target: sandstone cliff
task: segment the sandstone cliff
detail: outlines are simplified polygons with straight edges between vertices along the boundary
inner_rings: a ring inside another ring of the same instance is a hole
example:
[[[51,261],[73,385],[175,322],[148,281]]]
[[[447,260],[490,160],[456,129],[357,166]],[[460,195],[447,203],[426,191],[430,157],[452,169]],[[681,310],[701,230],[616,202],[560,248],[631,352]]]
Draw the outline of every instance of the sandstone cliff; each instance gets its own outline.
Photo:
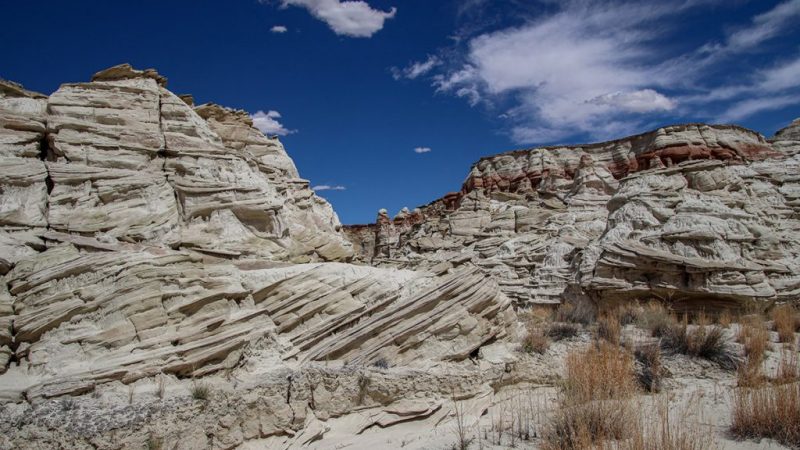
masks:
[[[525,149],[483,158],[473,165],[461,189],[412,212],[405,210],[392,219],[382,210],[375,225],[351,226],[346,229],[361,259],[378,266],[417,268],[447,260],[471,261],[498,280],[504,292],[519,304],[556,303],[569,298],[587,298],[595,301],[668,296],[688,308],[734,307],[748,300],[767,301],[796,298],[800,284],[797,262],[800,250],[797,195],[800,141],[797,121],[770,140],[741,127],[696,124],[672,126],[614,141],[587,145]]]
[[[364,405],[383,406],[419,390],[392,382],[389,391],[367,398],[357,382],[365,367],[399,366],[427,372],[432,364],[463,361],[491,342],[505,339],[515,322],[510,302],[492,279],[470,264],[445,263],[421,272],[347,265],[354,253],[331,206],[311,190],[278,140],[258,132],[247,113],[211,104],[194,107],[190,98],[177,96],[166,89],[166,79],[151,69],[141,71],[124,64],[97,73],[90,82],[64,84],[49,97],[28,91],[16,83],[0,82],[0,368],[0,447],[56,447],[62,442],[112,448],[119,444],[106,441],[112,432],[133,427],[127,446],[144,444],[143,426],[153,426],[177,410],[183,415],[192,408],[188,390],[200,381],[231,392],[231,403],[253,394],[271,398],[217,432],[217,413],[203,413],[211,429],[189,419],[168,428],[180,448],[199,448],[195,437],[212,436],[209,446],[229,448],[227,443],[279,435],[288,447],[319,438],[325,431],[315,417],[346,413]],[[168,380],[175,395],[152,397],[116,416],[109,409],[121,392],[153,387]],[[362,427],[432,413],[438,408],[424,400],[406,407],[395,407]],[[62,414],[57,402],[76,399],[87,409],[73,420]],[[308,386],[291,380],[312,375],[333,382],[309,393]]]

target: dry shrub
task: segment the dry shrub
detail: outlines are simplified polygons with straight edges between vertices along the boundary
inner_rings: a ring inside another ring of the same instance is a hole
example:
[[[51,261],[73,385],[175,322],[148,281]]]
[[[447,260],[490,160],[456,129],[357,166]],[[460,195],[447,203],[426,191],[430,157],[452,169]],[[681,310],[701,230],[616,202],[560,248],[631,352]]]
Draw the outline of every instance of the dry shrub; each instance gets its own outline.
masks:
[[[163,438],[156,436],[151,434],[148,438],[146,442],[146,446],[147,450],[161,450],[163,447]]]
[[[727,308],[718,315],[717,319],[717,323],[721,326],[728,329],[733,322],[733,318],[731,313]]]
[[[596,318],[595,307],[585,300],[576,302],[562,303],[556,311],[554,319],[558,322],[563,322],[574,323],[584,325],[588,325],[594,322]]]
[[[694,413],[690,410],[674,419],[670,417],[669,397],[665,395],[657,399],[656,403],[651,410],[655,414],[642,415],[635,425],[630,439],[602,446],[602,450],[709,450],[717,447],[712,427],[702,425],[698,419],[696,411]],[[649,408],[640,408],[641,411],[645,411]]]
[[[191,394],[193,399],[203,401],[208,400],[211,394],[211,390],[209,386],[203,383],[196,383],[194,381],[191,390]]]
[[[712,322],[708,316],[704,311],[700,311],[692,316],[692,323],[702,327],[710,325]]]
[[[597,330],[597,334],[598,338],[602,339],[612,344],[619,345],[621,336],[621,327],[620,322],[616,314],[607,314],[598,319]]]
[[[594,400],[625,399],[632,397],[637,392],[634,374],[634,365],[632,355],[620,348],[603,342],[599,342],[583,351],[569,353],[566,360],[567,374],[564,384],[564,400],[569,404],[575,404],[586,403]]]
[[[658,343],[648,343],[635,347],[634,355],[638,363],[637,378],[641,386],[649,392],[660,392],[663,376],[663,368],[661,362],[661,351]]]
[[[760,332],[760,330],[767,330],[766,323],[765,324],[763,317],[756,315],[749,315],[742,318],[738,332],[736,336],[736,341],[743,345],[747,342],[753,332]]]
[[[780,384],[785,384],[800,381],[800,365],[798,362],[798,354],[795,348],[782,349],[781,358],[776,376],[773,381]]]
[[[741,362],[740,358],[729,344],[723,328],[716,326],[701,326],[689,327],[685,318],[682,323],[675,323],[667,329],[662,337],[662,348],[665,352],[678,353],[709,360],[715,362],[721,367],[728,370],[736,369]]]
[[[459,450],[467,450],[473,440],[467,428],[465,417],[465,409],[463,403],[459,402],[454,391],[453,390],[452,399],[454,406],[454,416],[455,422],[453,431],[457,438],[456,443],[452,448]]]
[[[625,439],[630,435],[630,427],[635,419],[635,410],[631,401],[637,390],[632,356],[617,346],[602,341],[583,351],[574,351],[567,355],[567,371],[559,408],[544,429],[541,448],[551,450],[586,449],[602,441]]]
[[[527,324],[532,322],[537,324],[549,322],[553,320],[554,312],[552,308],[541,306],[534,306],[521,315]]]
[[[643,306],[637,320],[637,324],[640,328],[648,330],[653,337],[661,337],[676,321],[674,317],[661,302],[652,301]]]
[[[631,434],[631,425],[635,419],[635,412],[630,401],[603,400],[579,405],[562,407],[556,411],[544,431],[543,439],[539,447],[544,450],[580,450],[593,448],[605,441],[627,439]]]
[[[771,317],[774,323],[774,327],[778,334],[780,342],[795,344],[795,332],[798,327],[798,312],[792,305],[784,304],[773,309],[771,313]]]
[[[618,308],[615,312],[621,326],[624,326],[636,323],[639,319],[639,317],[643,310],[643,309],[637,300],[633,302],[624,304]]]
[[[745,361],[738,369],[738,386],[759,386],[764,381],[763,364],[769,344],[769,334],[762,320],[755,320],[751,319],[741,324],[737,337],[737,341],[743,345],[744,349]]]
[[[770,384],[760,388],[739,388],[735,390],[733,398],[732,419],[731,432],[741,438],[771,438],[785,445],[792,447],[800,447],[800,382],[789,384]]]
[[[529,327],[523,340],[523,348],[528,353],[535,353],[544,354],[550,346],[550,340],[545,330],[540,327]]]

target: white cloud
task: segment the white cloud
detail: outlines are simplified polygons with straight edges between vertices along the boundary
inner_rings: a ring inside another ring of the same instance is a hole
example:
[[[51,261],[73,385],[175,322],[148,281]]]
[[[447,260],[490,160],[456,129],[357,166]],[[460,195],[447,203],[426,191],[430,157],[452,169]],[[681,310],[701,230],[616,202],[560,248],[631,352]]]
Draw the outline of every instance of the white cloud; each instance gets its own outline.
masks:
[[[730,120],[767,110],[769,100],[786,107],[800,88],[800,57],[763,69],[736,65],[742,75],[726,78],[737,80],[737,84],[723,82],[737,58],[755,54],[762,44],[786,34],[800,21],[800,0],[785,0],[736,28],[730,28],[721,43],[696,43],[697,47],[680,52],[674,45],[663,45],[664,41],[674,39],[680,14],[701,12],[697,8],[710,6],[728,7],[730,3],[720,0],[539,0],[546,12],[520,25],[477,35],[467,40],[464,49],[458,44],[448,52],[438,53],[452,58],[431,69],[434,89],[465,99],[472,107],[482,103],[491,109],[496,105],[512,105],[500,115],[513,141],[520,144],[555,142],[581,135],[596,139],[640,131],[668,111],[671,116],[690,115],[694,118],[720,116]]]
[[[800,95],[793,95],[787,96],[781,95],[779,96],[769,96],[742,100],[731,105],[717,120],[717,122],[724,123],[735,122],[761,112],[781,109],[785,107],[800,104]]]
[[[792,26],[797,26],[798,20],[800,20],[800,0],[789,0],[781,3],[772,9],[768,11],[753,17],[751,25],[733,32],[728,38],[727,46],[733,49],[747,49],[752,48],[765,41],[779,35],[784,28]]]
[[[336,185],[318,185],[313,187],[312,186],[312,190],[317,191],[326,191],[330,190],[337,191],[342,191],[346,190],[346,186]]]
[[[658,28],[651,25],[687,6],[676,0],[661,3],[575,0],[564,2],[561,10],[524,25],[477,36],[470,41],[464,62],[453,71],[435,76],[434,85],[438,91],[448,92],[468,100],[472,105],[494,98],[515,98],[518,105],[506,114],[514,124],[511,131],[512,139],[520,143],[551,141],[563,137],[564,133],[555,130],[570,129],[570,134],[581,133],[597,134],[618,113],[650,113],[674,109],[675,101],[658,91],[652,75],[657,69],[641,62],[652,53],[646,43],[655,38]]]
[[[281,115],[279,112],[271,110],[265,113],[266,112],[260,110],[250,116],[253,122],[253,126],[261,131],[266,135],[277,135],[284,136],[296,132],[296,130],[289,130],[277,120],[281,118]]]
[[[675,108],[675,102],[663,95],[651,89],[644,89],[639,91],[627,92],[618,92],[602,95],[588,101],[595,104],[610,106],[623,111],[638,113],[644,113],[656,111],[668,111]]]
[[[282,33],[286,33],[288,31],[287,27],[280,25],[275,25],[269,30],[273,33],[278,33],[278,34]]]
[[[316,18],[324,22],[338,35],[353,37],[370,37],[383,28],[385,20],[393,18],[396,13],[396,8],[392,7],[388,12],[374,9],[367,3],[363,1],[321,0],[282,0],[283,7],[296,6],[305,8]]]
[[[429,147],[416,147],[414,150],[414,152],[418,154],[422,154],[427,153],[432,151],[433,150]]]
[[[748,76],[743,76],[741,84],[717,86],[698,94],[684,96],[680,99],[681,103],[697,106],[710,104],[715,102],[730,101],[737,101],[741,103],[745,97],[767,98],[776,93],[783,92],[787,98],[791,98],[794,91],[800,88],[800,55],[795,55],[793,59],[788,60],[774,66],[757,70]],[[725,120],[741,119],[751,114],[744,115],[729,113],[722,113]],[[752,110],[753,106],[760,103],[757,99],[750,102],[744,101],[744,108],[737,108],[741,111]],[[757,112],[767,110],[761,107]]]
[[[465,98],[471,106],[475,106],[480,103],[481,99],[481,95],[476,86],[471,86],[467,87],[463,87],[456,90],[455,95],[460,98]]]
[[[690,70],[694,73],[702,73],[716,64],[738,57],[744,53],[756,51],[761,44],[780,36],[786,31],[791,29],[800,19],[800,0],[786,0],[767,11],[753,17],[747,25],[733,28],[729,31],[722,42],[709,42],[702,45],[695,51],[662,65],[662,73],[669,77],[673,77],[685,74]]]
[[[441,60],[435,56],[428,56],[427,60],[415,62],[402,69],[399,69],[395,67],[392,68],[393,77],[397,80],[402,78],[415,79],[431,71],[435,67],[441,64]]]
[[[757,85],[759,89],[774,92],[786,89],[793,88],[800,86],[800,56],[796,56],[795,59],[781,65],[771,68],[762,70],[758,72],[758,78],[759,80]]]

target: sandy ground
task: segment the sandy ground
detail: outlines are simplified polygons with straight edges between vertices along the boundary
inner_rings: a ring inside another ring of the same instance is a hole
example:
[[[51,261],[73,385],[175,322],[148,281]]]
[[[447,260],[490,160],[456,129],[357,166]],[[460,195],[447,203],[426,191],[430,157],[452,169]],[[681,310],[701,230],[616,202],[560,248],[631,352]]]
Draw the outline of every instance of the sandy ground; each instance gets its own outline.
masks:
[[[509,385],[463,401],[445,400],[438,411],[425,419],[399,423],[385,428],[373,427],[360,434],[354,432],[374,411],[368,410],[327,421],[324,425],[329,428],[322,440],[312,443],[308,449],[400,449],[420,450],[457,448],[459,415],[472,449],[536,449],[539,436],[548,416],[554,409],[559,393],[557,380],[548,383],[536,384],[525,383]],[[669,401],[669,419],[673,426],[694,429],[710,440],[709,447],[722,450],[755,449],[787,449],[782,445],[769,439],[739,441],[729,433],[733,389],[736,384],[736,372],[720,369],[715,363],[681,355],[663,357],[663,363],[669,374],[659,394],[642,394],[634,400],[643,417],[657,418],[658,404]],[[520,364],[543,365],[556,372],[563,371],[564,359],[568,351],[588,345],[591,337],[585,330],[577,337],[554,343],[545,355],[534,357]],[[279,448],[286,444],[287,438],[274,437],[267,439],[249,441],[239,448],[248,450]],[[775,373],[781,353],[776,334],[772,333],[773,342],[765,365],[766,374]],[[735,335],[737,324],[727,330],[731,337]],[[636,334],[640,331],[628,327],[627,334]]]
[[[192,380],[168,379],[163,397],[159,395],[159,386],[153,379],[142,379],[128,386],[113,382],[95,393],[66,399],[55,399],[32,406],[23,403],[5,405],[0,411],[0,427],[7,432],[0,434],[0,448],[66,448],[145,449],[150,436],[161,436],[165,440],[160,449],[222,448],[247,450],[308,448],[313,449],[392,449],[447,450],[457,448],[459,424],[472,449],[537,449],[542,431],[557,404],[567,353],[592,345],[592,332],[583,329],[577,336],[552,343],[544,355],[522,353],[519,344],[498,343],[483,347],[479,357],[455,363],[441,363],[431,366],[378,368],[374,367],[346,368],[340,363],[322,364],[332,384],[349,386],[341,395],[354,395],[363,376],[372,380],[362,406],[342,415],[325,414],[319,402],[336,403],[336,397],[316,398],[317,408],[308,405],[309,398],[293,400],[302,394],[302,379],[291,389],[293,404],[286,404],[286,369],[278,370],[280,358],[263,356],[259,367],[243,369],[228,379],[203,379],[212,389],[214,396],[205,402],[191,398]],[[767,439],[739,441],[729,434],[733,390],[736,385],[736,372],[724,370],[711,361],[678,355],[661,358],[667,373],[660,394],[640,394],[632,400],[643,418],[657,419],[660,405],[668,404],[670,425],[685,430],[694,430],[714,443],[707,448],[726,449],[785,449],[779,444]],[[272,421],[269,411],[290,408],[301,419],[297,426],[262,438],[247,432],[246,423],[263,428]],[[764,371],[768,376],[777,372],[782,347],[773,331]],[[268,415],[248,417],[248,405],[264,403]],[[633,341],[642,339],[644,332],[628,325],[623,334]],[[742,351],[733,340],[738,328],[735,324],[726,330],[733,346]],[[452,395],[444,394],[453,386],[462,386],[464,394],[453,388]],[[406,394],[389,396],[402,388]]]

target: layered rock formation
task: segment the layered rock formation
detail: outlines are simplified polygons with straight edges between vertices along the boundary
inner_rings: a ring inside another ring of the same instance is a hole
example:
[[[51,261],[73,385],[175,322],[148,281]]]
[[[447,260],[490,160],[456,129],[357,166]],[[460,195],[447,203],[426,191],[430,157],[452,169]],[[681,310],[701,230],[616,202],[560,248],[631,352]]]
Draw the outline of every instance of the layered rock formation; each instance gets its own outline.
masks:
[[[404,211],[393,219],[380,213],[376,225],[347,228],[361,259],[379,266],[422,267],[448,260],[471,261],[496,278],[506,294],[522,305],[557,302],[576,297],[603,300],[667,296],[691,308],[693,302],[703,308],[752,300],[770,300],[796,298],[799,286],[797,259],[800,254],[797,214],[797,174],[800,143],[796,122],[768,141],[756,133],[736,126],[685,125],[667,127],[633,137],[598,144],[520,150],[481,159],[472,168],[461,189],[419,209],[413,216]]]
[[[338,448],[380,429],[422,419],[436,425],[448,421],[456,398],[470,402],[478,418],[504,386],[553,378],[557,363],[517,353],[520,327],[514,308],[581,298],[599,301],[658,295],[691,305],[788,299],[798,296],[800,135],[797,121],[770,140],[737,126],[679,125],[608,143],[522,150],[481,159],[472,168],[461,189],[416,210],[403,209],[395,218],[380,210],[376,224],[342,228],[330,204],[313,193],[278,140],[258,132],[247,113],[173,94],[160,73],[121,65],[97,73],[90,82],[64,84],[49,97],[28,91],[13,82],[0,82],[0,448],[153,448],[157,436],[169,448],[302,448],[329,439]]]
[[[126,419],[96,428],[104,413],[101,408],[85,418],[94,430],[88,437],[59,421],[43,426],[33,417],[65,398],[76,397],[95,406],[106,391],[113,397],[122,386],[149,385],[168,378],[182,391],[175,398],[184,398],[198,381],[230,384],[231,378],[286,396],[286,382],[332,363],[337,369],[328,378],[350,380],[367,367],[396,367],[424,371],[441,364],[454,364],[476,357],[481,349],[514,333],[515,321],[510,302],[494,281],[472,265],[448,262],[417,271],[375,268],[346,264],[355,255],[331,206],[310,189],[279,141],[257,131],[247,113],[211,104],[194,107],[192,100],[167,91],[165,78],[152,69],[140,71],[123,64],[97,73],[90,82],[64,84],[50,96],[30,92],[11,82],[0,82],[0,337],[0,404],[12,405],[2,415],[0,446],[45,447],[59,444],[52,437],[63,432],[71,439],[105,439],[106,433],[133,425]],[[321,437],[320,421],[299,420],[310,400],[286,398],[259,410],[256,437],[298,434],[296,444]],[[375,424],[433,413],[436,404],[424,399],[407,407],[390,406]],[[357,397],[343,401],[312,392],[311,405],[342,414],[368,401]],[[372,405],[378,407],[404,399],[402,391],[392,390]],[[185,438],[195,425],[187,422],[170,431]],[[176,438],[187,448],[195,448],[192,439]],[[228,428],[214,439],[230,439]]]

